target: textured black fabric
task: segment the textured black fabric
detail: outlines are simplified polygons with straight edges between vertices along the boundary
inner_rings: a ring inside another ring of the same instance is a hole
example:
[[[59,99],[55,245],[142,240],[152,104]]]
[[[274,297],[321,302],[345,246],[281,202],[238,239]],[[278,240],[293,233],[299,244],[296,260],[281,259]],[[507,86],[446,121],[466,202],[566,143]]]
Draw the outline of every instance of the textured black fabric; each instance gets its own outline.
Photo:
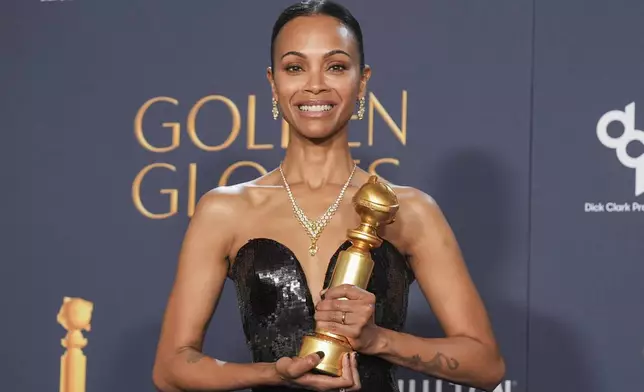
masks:
[[[274,240],[264,238],[250,239],[238,252],[231,268],[230,277],[235,283],[239,307],[245,336],[255,362],[274,362],[281,357],[297,355],[303,335],[312,332],[315,326],[313,300],[302,268],[294,253],[286,246]],[[376,296],[375,323],[384,328],[399,331],[403,328],[407,312],[409,286],[413,282],[414,277],[405,257],[387,240],[381,246],[370,251],[375,264],[367,289]],[[392,392],[398,391],[394,365],[378,357],[358,354],[358,365],[363,391]],[[328,286],[339,252],[350,247],[351,243],[347,240],[333,255],[327,270],[323,288]],[[254,392],[276,391],[295,392],[297,389],[266,387],[253,389]]]

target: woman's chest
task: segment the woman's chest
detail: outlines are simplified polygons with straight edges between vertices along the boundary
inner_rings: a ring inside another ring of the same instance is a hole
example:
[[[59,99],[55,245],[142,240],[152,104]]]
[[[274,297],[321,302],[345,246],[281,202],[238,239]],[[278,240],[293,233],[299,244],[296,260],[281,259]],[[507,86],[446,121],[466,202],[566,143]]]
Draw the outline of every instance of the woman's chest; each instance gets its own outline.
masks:
[[[236,228],[235,242],[231,248],[231,257],[235,257],[238,250],[248,241],[255,238],[269,238],[283,244],[291,250],[302,264],[306,266],[310,264],[326,264],[338,247],[351,238],[348,231],[359,228],[365,219],[358,214],[350,202],[343,203],[331,214],[323,210],[322,205],[314,206],[298,211],[286,200],[270,200],[260,205],[252,206],[245,210],[241,216]],[[402,253],[406,253],[399,222],[376,225],[375,234],[381,238],[390,242]],[[314,255],[309,254],[312,248],[317,248]]]
[[[272,239],[258,238],[249,241],[241,248],[230,275],[237,288],[238,301],[246,316],[260,323],[283,321],[287,323],[299,320],[299,322],[312,320],[314,315],[314,300],[311,291],[311,285],[298,259],[288,247]],[[374,266],[366,288],[376,296],[375,318],[378,324],[395,329],[402,326],[406,312],[408,291],[413,279],[413,275],[407,264],[404,256],[390,243],[385,241],[381,247],[370,251]],[[329,261],[327,269],[317,284],[322,288],[329,284],[340,253],[350,247],[351,243],[347,241],[335,249]]]

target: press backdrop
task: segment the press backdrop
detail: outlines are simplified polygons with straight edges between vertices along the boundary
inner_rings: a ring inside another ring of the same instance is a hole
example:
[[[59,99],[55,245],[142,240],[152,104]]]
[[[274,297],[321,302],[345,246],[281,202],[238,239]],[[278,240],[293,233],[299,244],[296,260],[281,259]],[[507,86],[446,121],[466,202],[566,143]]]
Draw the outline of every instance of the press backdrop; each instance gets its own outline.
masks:
[[[395,1],[345,1],[364,26],[366,60],[373,68],[365,119],[351,123],[352,150],[360,165],[394,182],[418,187],[436,198],[454,228],[475,281],[485,301],[507,363],[507,378],[496,392],[584,391],[589,392],[640,391],[644,385],[644,132],[644,67],[644,3],[640,0],[595,0]],[[87,344],[87,392],[152,391],[151,370],[162,314],[174,275],[180,243],[197,199],[217,185],[246,181],[276,166],[285,150],[281,123],[271,119],[270,89],[265,79],[272,23],[289,1],[166,1],[18,0],[0,5],[0,96],[2,193],[0,299],[3,311],[0,380],[3,390],[29,392],[57,390],[65,331],[55,318],[65,296],[80,297],[95,304]],[[232,284],[228,281],[208,334],[206,353],[228,361],[249,361]],[[423,296],[413,285],[406,331],[426,337],[442,335]],[[443,392],[467,390],[400,369],[402,392]]]

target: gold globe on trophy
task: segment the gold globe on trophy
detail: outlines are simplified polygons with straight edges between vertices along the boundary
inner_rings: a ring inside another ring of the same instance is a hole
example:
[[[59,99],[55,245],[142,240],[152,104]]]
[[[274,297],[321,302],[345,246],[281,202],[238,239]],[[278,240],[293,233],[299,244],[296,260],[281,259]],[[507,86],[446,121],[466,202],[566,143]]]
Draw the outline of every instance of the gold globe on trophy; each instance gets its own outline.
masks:
[[[377,176],[371,176],[365,184],[357,191],[352,200],[361,222],[358,228],[348,230],[348,238],[353,245],[339,254],[328,288],[350,283],[365,290],[371,277],[374,265],[370,252],[371,249],[381,246],[383,241],[377,234],[379,227],[392,223],[399,208],[398,199],[392,188],[385,183],[378,181]],[[314,332],[304,336],[299,354],[300,358],[318,352],[323,352],[324,356],[315,369],[319,373],[335,376],[342,376],[342,355],[354,351],[345,337],[317,328]]]

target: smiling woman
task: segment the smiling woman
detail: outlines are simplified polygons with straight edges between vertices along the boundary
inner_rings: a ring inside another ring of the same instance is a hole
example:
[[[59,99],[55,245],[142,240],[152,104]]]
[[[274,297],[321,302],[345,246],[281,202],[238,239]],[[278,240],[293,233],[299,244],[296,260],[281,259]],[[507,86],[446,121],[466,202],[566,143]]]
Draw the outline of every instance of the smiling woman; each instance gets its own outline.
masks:
[[[362,34],[359,24],[344,8],[331,2],[308,2],[298,4],[288,9],[280,16],[273,30],[271,49],[271,66],[268,70],[268,78],[272,88],[274,105],[278,105],[285,119],[293,129],[295,136],[322,141],[333,137],[337,132],[342,132],[353,115],[356,101],[362,105],[359,119],[364,112],[364,98],[367,83],[371,74],[370,66],[365,66]]]
[[[396,193],[400,207],[395,221],[378,232],[384,243],[370,252],[375,265],[367,289],[343,285],[327,289],[339,252],[348,248],[347,231],[361,224],[350,200],[370,174],[356,167],[348,146],[348,123],[356,111],[359,119],[364,112],[364,96],[372,69],[364,63],[362,33],[358,23],[346,8],[329,1],[305,1],[289,7],[278,17],[271,39],[271,64],[266,73],[272,89],[274,118],[281,114],[289,125],[290,141],[280,167],[252,181],[211,190],[200,199],[184,239],[176,277],[165,313],[153,374],[155,385],[162,391],[221,391],[251,388],[255,391],[337,390],[393,392],[398,390],[394,375],[395,366],[403,366],[428,375],[488,390],[494,389],[504,375],[504,361],[499,352],[484,305],[471,280],[454,235],[436,202],[428,195],[414,188],[389,184]],[[204,336],[227,277],[234,281],[246,338],[254,360],[249,364],[227,363],[205,355],[202,351]],[[304,336],[318,327],[346,337],[354,353],[344,358],[340,377],[313,372],[322,359],[320,354],[297,357]],[[409,287],[415,278],[447,335],[442,338],[418,337],[403,333]]]

